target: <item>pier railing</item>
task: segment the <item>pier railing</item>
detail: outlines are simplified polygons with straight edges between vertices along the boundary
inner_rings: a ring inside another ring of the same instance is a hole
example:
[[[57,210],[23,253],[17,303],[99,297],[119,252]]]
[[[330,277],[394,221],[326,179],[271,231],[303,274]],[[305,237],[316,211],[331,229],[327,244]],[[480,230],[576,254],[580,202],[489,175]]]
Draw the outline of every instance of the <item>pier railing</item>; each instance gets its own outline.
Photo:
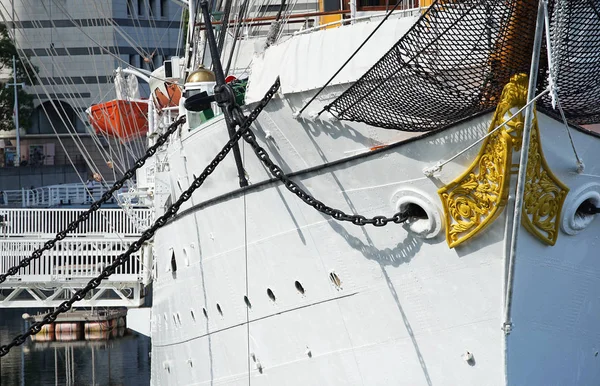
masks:
[[[0,206],[13,207],[54,207],[62,205],[84,205],[89,204],[101,197],[103,193],[110,189],[112,182],[108,182],[105,184],[94,183],[87,184],[75,183],[69,184],[53,185],[30,189],[10,190],[0,191]],[[118,193],[123,193],[127,192],[127,188],[123,188]]]
[[[88,220],[82,223],[64,239],[57,242],[53,248],[44,252],[41,257],[32,261],[30,265],[0,284],[0,308],[18,308],[55,307],[99,274],[130,246],[150,224],[152,213],[150,209],[130,207],[126,211],[119,209],[101,209],[91,214]],[[42,208],[0,208],[0,273],[4,273],[43,246],[45,242],[66,227],[87,209],[60,208]],[[78,307],[138,307],[144,303],[145,288],[151,282],[152,262],[150,246],[143,246],[141,250],[133,254],[106,280],[85,299],[78,303]]]
[[[56,307],[71,296],[77,290],[84,287],[93,278],[97,276],[121,254],[127,250],[135,238],[117,239],[73,237],[59,241],[51,250],[45,251],[43,255],[0,284],[0,308],[39,308]],[[145,287],[150,281],[152,266],[151,254],[144,247],[139,251],[132,254],[125,263],[116,268],[115,273],[88,294],[84,300],[78,302],[77,307],[139,307],[144,303]],[[6,272],[24,258],[30,256],[33,251],[43,246],[45,239],[17,238],[0,238],[0,272]]]
[[[54,248],[45,252],[40,258],[35,260],[27,267],[20,270],[16,275],[12,276],[9,280],[25,282],[73,281],[79,279],[88,280],[98,275],[105,267],[109,265],[121,254],[127,250],[132,241],[93,239],[87,238],[85,239],[66,239],[58,242]],[[5,272],[24,258],[30,256],[33,251],[43,246],[44,240],[30,240],[26,242],[22,240],[0,239],[0,272]],[[108,280],[117,281],[127,281],[136,282],[142,279],[147,268],[142,261],[141,255],[139,251],[130,256],[127,262],[117,268],[114,274],[110,276]]]
[[[48,238],[64,229],[87,209],[75,209],[65,208],[43,209],[0,208],[0,236],[19,237],[31,237]],[[126,212],[121,209],[101,209],[91,214],[88,220],[79,225],[78,229],[68,235],[70,236],[94,236],[113,237],[118,236],[122,237],[140,235],[150,224],[151,210],[143,208],[131,208]]]

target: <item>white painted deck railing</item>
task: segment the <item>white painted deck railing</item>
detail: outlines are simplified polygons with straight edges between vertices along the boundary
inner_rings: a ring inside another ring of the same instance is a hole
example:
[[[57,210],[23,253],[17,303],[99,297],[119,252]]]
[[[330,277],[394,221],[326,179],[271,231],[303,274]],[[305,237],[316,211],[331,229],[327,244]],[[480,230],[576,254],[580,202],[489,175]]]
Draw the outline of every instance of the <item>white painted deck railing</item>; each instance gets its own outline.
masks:
[[[64,208],[42,209],[0,208],[0,236],[10,236],[49,238],[65,228],[87,209],[76,209]],[[90,236],[113,237],[137,236],[149,226],[152,215],[150,209],[132,208],[126,213],[121,209],[101,209],[91,214],[88,220],[80,224],[78,228],[68,236]]]
[[[46,251],[43,255],[10,279],[11,281],[18,280],[30,282],[39,282],[60,281],[82,279],[90,279],[98,275],[102,269],[110,264],[121,254],[126,251],[132,241],[110,240],[85,238],[87,239],[66,239],[59,242],[53,249]],[[45,240],[32,240],[26,241],[9,239],[0,239],[0,272],[5,272],[11,267],[17,264],[22,259],[31,255],[34,250],[42,247]],[[118,267],[115,272],[108,280],[113,281],[119,281],[136,282],[141,281],[145,274],[146,268],[142,262],[140,250],[130,256],[128,262]]]
[[[98,183],[88,186],[80,183],[74,184],[51,185],[32,189],[8,190],[0,192],[0,206],[19,207],[49,207],[72,204],[73,205],[82,205],[89,204],[101,197],[103,193],[110,189],[112,182],[107,182],[104,186]],[[127,188],[122,188],[119,193],[127,192]],[[92,195],[90,198],[90,191]]]

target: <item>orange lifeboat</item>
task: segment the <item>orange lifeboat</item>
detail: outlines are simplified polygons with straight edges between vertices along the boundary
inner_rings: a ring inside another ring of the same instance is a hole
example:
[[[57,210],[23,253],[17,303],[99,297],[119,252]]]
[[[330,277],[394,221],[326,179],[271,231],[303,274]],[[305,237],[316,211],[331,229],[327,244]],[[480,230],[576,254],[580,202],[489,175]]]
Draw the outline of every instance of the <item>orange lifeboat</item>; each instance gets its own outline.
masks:
[[[148,131],[148,120],[147,113],[148,107],[147,102],[143,101],[113,100],[108,102],[92,105],[89,112],[89,116],[90,122],[96,133],[127,140],[145,135]]]

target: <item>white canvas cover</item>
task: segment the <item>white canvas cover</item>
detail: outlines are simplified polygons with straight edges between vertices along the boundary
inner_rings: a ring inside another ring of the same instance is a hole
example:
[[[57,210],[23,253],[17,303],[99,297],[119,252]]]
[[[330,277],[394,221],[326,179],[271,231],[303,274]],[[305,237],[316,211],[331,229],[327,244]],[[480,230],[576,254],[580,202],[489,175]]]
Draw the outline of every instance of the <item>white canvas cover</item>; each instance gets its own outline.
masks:
[[[323,86],[379,24],[380,18],[376,20],[298,35],[271,47],[264,52],[256,54],[253,61],[246,98],[247,103],[255,102],[262,98],[278,75],[281,80],[281,91],[285,94],[317,89]],[[354,82],[361,76],[400,39],[417,20],[418,16],[388,19],[361,50],[330,84],[334,85]]]

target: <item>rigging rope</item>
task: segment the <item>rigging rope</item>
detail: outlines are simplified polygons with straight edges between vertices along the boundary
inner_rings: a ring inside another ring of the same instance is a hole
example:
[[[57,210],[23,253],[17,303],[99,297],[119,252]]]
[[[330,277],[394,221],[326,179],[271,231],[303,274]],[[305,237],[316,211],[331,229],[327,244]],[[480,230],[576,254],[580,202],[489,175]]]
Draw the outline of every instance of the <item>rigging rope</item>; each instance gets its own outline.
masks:
[[[26,63],[34,72],[39,83],[54,109],[59,113],[62,109],[63,114],[58,115],[71,138],[84,158],[89,168],[93,171],[97,171],[98,169],[87,149],[78,135],[72,135],[76,132],[73,123],[64,119],[64,108],[61,104],[59,110],[55,101],[43,83],[30,59],[24,55],[22,51],[17,51],[23,63]],[[63,81],[65,87],[70,91],[67,99],[70,99],[72,104],[76,107],[74,110],[79,116],[82,121],[86,121],[87,117],[81,115],[83,108],[77,104],[75,98],[70,96],[78,93],[76,92],[71,92],[74,86],[65,81]],[[52,62],[53,69],[60,70],[62,65],[55,60],[56,51],[52,52],[49,48],[44,49]],[[50,120],[50,124],[58,139],[70,163],[75,167],[64,145],[52,120]],[[53,73],[45,66],[44,61],[39,60],[41,67],[48,73]],[[27,35],[23,33],[23,37],[30,46],[33,46]],[[48,112],[45,105],[40,105],[48,117]],[[35,84],[28,71],[27,75],[31,83]],[[39,99],[42,99],[34,86],[33,90],[35,91]],[[42,26],[38,21],[34,21],[40,29]],[[54,79],[50,78],[54,85],[59,85]],[[59,78],[64,79],[68,78],[64,77],[59,72]],[[69,51],[65,48],[69,57],[71,57]],[[33,50],[34,55],[38,57],[37,52]],[[62,67],[67,72],[64,62]],[[2,18],[6,21],[6,19],[3,12]],[[18,15],[14,19],[20,21]],[[7,12],[6,8],[2,5],[5,11]],[[78,97],[82,98],[81,93]],[[49,14],[48,10],[45,11]]]
[[[331,82],[355,56],[364,46],[384,23],[398,6],[398,5],[402,3],[402,0],[397,0],[394,6],[386,15],[375,28],[367,37],[361,44],[333,75],[317,92],[301,109],[301,110],[294,114],[295,118],[299,117],[303,112]],[[325,107],[316,115],[318,116],[327,109]]]
[[[528,73],[538,0],[460,0],[451,2],[436,0],[405,35],[366,73],[325,109],[341,120],[356,121],[383,128],[417,132],[424,132],[447,126],[494,107],[497,103],[503,87],[513,74]],[[572,123],[586,124],[600,121],[600,105],[596,102],[600,87],[600,17],[590,10],[594,8],[593,2],[558,0],[552,0],[550,31],[556,90],[560,96],[565,117]],[[540,63],[537,90],[544,90],[547,86],[548,63]],[[541,109],[552,110],[551,96],[547,95],[537,103]]]
[[[152,238],[157,230],[163,227],[169,219],[175,216],[181,205],[190,199],[194,191],[198,189],[209,175],[213,173],[216,168],[232,149],[246,131],[248,131],[252,123],[271,99],[279,87],[279,77],[274,84],[236,132],[198,177],[193,182],[186,191],[182,193],[176,202],[169,206],[163,215],[156,219],[153,225],[143,233],[141,237],[130,245],[126,252],[120,255],[95,278],[89,281],[85,287],[79,290],[68,300],[64,302],[52,312],[48,313],[40,322],[33,323],[25,333],[17,335],[9,344],[0,346],[0,357],[7,355],[12,347],[18,346],[24,343],[28,337],[38,333],[44,325],[54,322],[59,315],[70,310],[75,302],[83,299],[88,292],[98,287],[102,281],[112,275],[117,267],[125,263],[131,254],[138,251],[144,243]],[[156,151],[167,139],[167,135],[159,137],[162,143],[158,142],[147,151],[153,155]],[[173,133],[185,119],[183,116],[171,126]],[[141,161],[142,166],[146,159],[137,161],[136,165]],[[89,212],[96,206],[97,202],[91,206]],[[0,275],[0,284],[4,275]],[[56,240],[50,240],[47,244]],[[60,232],[66,234],[66,231]]]
[[[340,210],[327,206],[299,187],[299,185],[286,176],[282,169],[271,160],[266,150],[259,145],[254,134],[250,129],[251,125],[278,90],[280,82],[278,78],[260,102],[222,149],[205,168],[201,174],[193,182],[186,191],[181,194],[177,201],[168,208],[141,237],[130,245],[126,252],[120,255],[95,278],[90,280],[85,287],[75,292],[71,298],[63,303],[52,312],[47,313],[42,320],[33,324],[22,334],[17,335],[11,342],[0,347],[0,357],[7,355],[12,347],[23,344],[28,337],[39,332],[44,325],[54,322],[59,315],[70,310],[75,302],[84,299],[87,293],[99,286],[103,280],[112,275],[117,267],[125,263],[131,254],[138,251],[144,243],[152,238],[158,229],[162,228],[171,219],[176,215],[182,204],[190,199],[194,191],[201,187],[206,178],[211,174],[242,137],[251,146],[259,160],[264,164],[274,177],[281,181],[288,190],[293,193],[314,209],[339,221],[348,221],[356,225],[362,226],[369,224],[379,227],[392,223],[398,224],[406,221],[413,214],[408,211],[398,213],[392,217],[378,216],[369,219],[361,215],[349,215]],[[87,219],[92,211],[97,210],[100,206],[97,200],[86,213],[88,216],[80,216],[64,230],[58,233],[56,238],[45,243],[44,248],[33,252],[32,256],[21,261],[20,265],[9,269],[9,274],[18,272],[19,268],[27,266],[32,259],[40,257],[43,249],[53,247],[55,242],[64,238],[68,231],[76,228],[77,224]],[[167,138],[166,132],[159,139],[155,145],[149,149],[145,159],[137,160],[136,165],[143,165],[148,156],[153,155],[158,147],[162,145]],[[179,120],[172,125],[169,134],[177,129],[185,119],[183,115]],[[122,184],[126,177],[130,178],[133,173],[129,176],[125,176],[112,187]],[[7,278],[8,274],[0,275],[0,284]]]
[[[547,3],[543,3],[544,7],[544,12],[545,32],[548,67],[549,71],[547,80],[551,94],[552,102],[552,106],[557,106],[564,125],[576,160],[578,173],[583,173],[585,166],[578,154],[573,140],[570,128],[560,101],[556,87],[556,75],[557,68],[553,65],[552,45],[549,12]]]
[[[548,88],[539,94],[517,111],[499,125],[477,140],[445,161],[440,161],[433,166],[424,168],[423,172],[426,176],[431,177],[436,173],[441,171],[444,166],[460,156],[487,138],[501,128],[511,121],[512,119],[516,117],[530,105],[536,102],[540,98],[550,93],[550,89]]]
[[[169,136],[179,128],[179,126],[185,122],[185,116],[182,116],[176,121],[162,134],[158,137],[156,143],[147,150],[146,154],[135,162],[135,165],[125,173],[121,179],[114,183],[112,187],[106,192],[102,196],[99,200],[95,201],[86,212],[82,213],[77,219],[68,224],[66,229],[56,234],[55,238],[44,243],[44,246],[34,251],[31,256],[20,261],[18,265],[10,268],[6,273],[0,274],[0,285],[10,276],[14,276],[22,268],[26,267],[34,260],[40,257],[44,251],[52,249],[55,245],[57,241],[63,240],[69,232],[76,230],[80,224],[88,219],[90,214],[98,210],[105,203],[111,199],[113,193],[121,189],[125,182],[130,179],[135,175],[135,171],[144,165],[147,159],[154,155],[159,148],[166,142]]]

